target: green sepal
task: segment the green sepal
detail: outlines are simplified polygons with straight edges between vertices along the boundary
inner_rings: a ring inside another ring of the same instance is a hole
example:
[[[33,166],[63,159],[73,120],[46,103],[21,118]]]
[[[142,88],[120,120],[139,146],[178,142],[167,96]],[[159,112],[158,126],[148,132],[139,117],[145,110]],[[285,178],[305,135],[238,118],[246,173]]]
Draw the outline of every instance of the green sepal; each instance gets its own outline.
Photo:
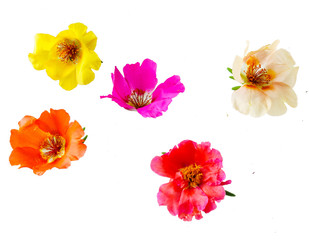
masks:
[[[166,152],[162,152],[162,155],[166,154]]]
[[[229,78],[235,80],[233,76],[229,76]]]
[[[226,190],[225,191],[226,195],[231,197],[235,197],[236,195]]]
[[[85,143],[85,142],[88,137],[88,135],[86,135],[83,139],[82,137],[83,143]]]
[[[234,90],[234,91],[239,89],[241,86],[236,86],[231,89]]]
[[[83,130],[84,132],[86,128],[84,126]]]
[[[232,71],[232,69],[228,67],[227,70],[232,74],[233,74]]]

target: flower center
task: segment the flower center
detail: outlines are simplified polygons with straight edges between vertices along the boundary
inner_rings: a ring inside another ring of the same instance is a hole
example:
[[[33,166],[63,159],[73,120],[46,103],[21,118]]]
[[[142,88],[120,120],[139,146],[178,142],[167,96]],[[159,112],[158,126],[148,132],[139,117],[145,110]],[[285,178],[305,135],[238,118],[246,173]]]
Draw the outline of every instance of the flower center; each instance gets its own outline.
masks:
[[[198,186],[201,183],[203,175],[200,169],[201,169],[201,166],[194,164],[192,164],[187,167],[179,169],[182,174],[184,180],[188,182],[188,188],[194,188]]]
[[[135,89],[128,98],[127,103],[129,105],[137,109],[138,108],[140,108],[150,104],[152,101],[152,93],[143,91],[144,90]]]
[[[76,39],[71,40],[69,39],[63,39],[65,40],[61,41],[57,44],[57,52],[59,60],[65,63],[67,63],[71,62],[75,64],[76,64],[80,55],[80,50],[81,46],[80,42]]]
[[[66,141],[65,140],[62,136],[57,135],[53,135],[51,136],[46,138],[42,144],[41,143],[40,153],[43,159],[47,160],[48,163],[50,163],[61,157],[65,154],[65,145]]]
[[[262,67],[261,64],[259,64],[258,60],[253,56],[251,56],[247,61],[247,70],[245,71],[246,77],[246,84],[251,85],[262,87],[270,85],[270,82],[273,78],[273,74],[271,74],[271,70],[268,70]]]

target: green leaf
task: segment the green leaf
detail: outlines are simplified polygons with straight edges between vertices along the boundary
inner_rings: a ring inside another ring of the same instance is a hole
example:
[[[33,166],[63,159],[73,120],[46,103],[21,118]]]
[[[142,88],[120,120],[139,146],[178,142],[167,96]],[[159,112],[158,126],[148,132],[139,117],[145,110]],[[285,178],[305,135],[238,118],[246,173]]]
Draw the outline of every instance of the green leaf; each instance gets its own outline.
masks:
[[[166,154],[166,152],[162,152],[162,156],[164,154]]]
[[[233,76],[229,76],[229,78],[233,79],[234,80],[235,80]]]
[[[236,195],[226,190],[225,191],[226,195],[231,197],[235,197]]]
[[[237,90],[242,86],[236,86],[231,89],[233,90]]]
[[[84,126],[83,130],[84,132],[86,128]]]
[[[232,69],[228,67],[227,70],[232,74],[233,74],[232,71]]]
[[[88,137],[88,135],[86,135],[83,139],[83,143],[85,143],[85,142]]]

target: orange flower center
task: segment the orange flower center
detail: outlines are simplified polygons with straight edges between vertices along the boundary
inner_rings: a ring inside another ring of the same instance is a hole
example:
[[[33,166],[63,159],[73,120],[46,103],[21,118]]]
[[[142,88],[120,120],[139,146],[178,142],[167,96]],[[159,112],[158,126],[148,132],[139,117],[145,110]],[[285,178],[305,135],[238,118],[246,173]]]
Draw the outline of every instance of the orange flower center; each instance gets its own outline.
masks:
[[[53,135],[51,136],[46,138],[41,145],[40,149],[40,153],[43,159],[47,160],[48,163],[50,163],[61,157],[65,154],[65,145],[66,141],[65,140],[62,136],[57,135]]]
[[[137,109],[138,108],[140,108],[150,104],[152,101],[152,94],[148,92],[142,91],[144,90],[135,89],[128,98],[127,103],[129,105]]]
[[[57,52],[59,60],[65,63],[67,63],[71,62],[75,64],[77,63],[78,59],[80,56],[80,50],[81,46],[80,42],[76,39],[71,40],[69,39],[64,39],[64,40],[59,42],[57,45]]]
[[[257,86],[258,87],[262,87],[270,85],[270,81],[274,78],[272,71],[267,69],[263,68],[259,62],[256,57],[252,56],[247,60],[247,69],[245,73],[247,78],[246,84],[251,85]]]
[[[183,179],[187,181],[188,183],[188,188],[194,188],[198,186],[201,183],[203,175],[200,169],[201,169],[201,166],[194,164],[192,164],[187,167],[181,168],[180,171],[182,173]]]

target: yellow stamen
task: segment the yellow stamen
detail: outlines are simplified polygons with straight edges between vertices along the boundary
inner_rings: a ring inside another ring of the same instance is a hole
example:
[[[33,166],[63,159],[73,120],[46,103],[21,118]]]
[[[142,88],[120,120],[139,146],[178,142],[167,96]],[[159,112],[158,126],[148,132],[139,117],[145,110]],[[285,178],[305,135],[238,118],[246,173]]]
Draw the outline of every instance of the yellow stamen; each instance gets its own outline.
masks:
[[[65,139],[61,136],[57,135],[51,135],[45,139],[41,145],[40,152],[42,158],[46,160],[47,160],[48,163],[50,163],[61,157],[65,154],[65,143],[66,143]]]
[[[81,51],[80,50],[81,46],[80,42],[76,39],[64,39],[57,44],[57,52],[59,60],[65,63],[67,63],[71,62],[75,64],[77,63],[80,56]]]
[[[187,181],[188,183],[188,188],[194,188],[198,186],[201,183],[203,175],[200,169],[201,169],[201,166],[194,164],[192,164],[187,167],[181,168],[180,171],[182,173],[183,179]]]

